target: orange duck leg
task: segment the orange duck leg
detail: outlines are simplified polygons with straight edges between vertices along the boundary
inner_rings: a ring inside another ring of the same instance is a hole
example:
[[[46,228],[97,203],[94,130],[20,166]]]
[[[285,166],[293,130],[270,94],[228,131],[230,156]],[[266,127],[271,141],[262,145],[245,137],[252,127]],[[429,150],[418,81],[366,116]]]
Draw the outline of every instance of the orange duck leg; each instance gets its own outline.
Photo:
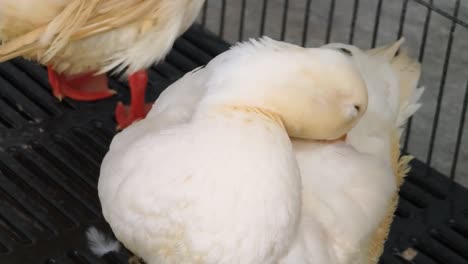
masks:
[[[144,118],[151,108],[152,104],[145,104],[145,92],[147,87],[148,81],[147,71],[142,70],[134,73],[130,75],[128,79],[130,88],[131,95],[131,99],[130,106],[125,106],[120,101],[117,105],[115,112],[115,117],[118,125],[117,129],[122,129],[127,127],[135,121],[139,120]]]
[[[60,100],[66,97],[80,101],[92,101],[104,99],[113,96],[117,92],[108,88],[108,83],[107,76],[103,74],[101,75],[95,75],[92,73],[87,73],[76,75],[66,75],[60,74],[54,71],[50,65],[48,68],[48,77],[52,90],[54,96]]]

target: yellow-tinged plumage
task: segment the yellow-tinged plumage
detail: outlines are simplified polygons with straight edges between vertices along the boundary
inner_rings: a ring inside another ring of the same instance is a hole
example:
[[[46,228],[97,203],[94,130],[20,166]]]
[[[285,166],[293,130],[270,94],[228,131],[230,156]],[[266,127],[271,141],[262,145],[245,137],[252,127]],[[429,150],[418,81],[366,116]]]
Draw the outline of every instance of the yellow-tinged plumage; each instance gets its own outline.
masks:
[[[380,225],[371,238],[371,242],[368,250],[369,254],[369,264],[377,264],[384,250],[384,245],[386,240],[387,240],[391,225],[393,221],[395,211],[397,208],[399,197],[398,192],[396,192],[393,197],[390,206],[388,207],[386,216],[382,220]],[[410,170],[409,163],[413,158],[412,156],[404,156],[400,157],[400,135],[395,133],[394,138],[392,145],[392,166],[397,183],[398,191],[404,181],[404,179],[409,171]]]
[[[421,65],[415,60],[410,58],[407,54],[406,50],[399,46],[404,42],[403,38],[396,42],[396,43],[367,51],[367,53],[373,56],[382,56],[390,60],[391,66],[397,73],[399,81],[400,92],[399,101],[399,126],[401,126],[419,107],[418,101],[423,89],[415,89],[419,80],[421,72]],[[384,248],[384,244],[387,239],[394,216],[395,211],[397,208],[399,197],[398,192],[396,192],[388,209],[385,217],[382,221],[379,227],[375,232],[372,238],[369,249],[369,264],[373,264],[378,263],[379,259],[383,252]],[[391,131],[392,144],[391,145],[391,162],[398,188],[404,183],[404,179],[410,170],[409,164],[413,157],[408,155],[401,157],[400,147],[400,143],[402,131],[401,127],[394,127],[393,131]],[[393,55],[398,51],[398,55]]]
[[[410,156],[400,156],[400,140],[404,125],[408,119],[417,111],[420,106],[419,100],[424,90],[417,87],[421,71],[421,66],[417,61],[409,57],[405,50],[401,48],[404,38],[393,43],[367,51],[363,51],[355,46],[337,43],[328,44],[324,47],[343,51],[351,57],[359,67],[368,87],[369,103],[367,110],[360,122],[348,133],[347,143],[352,145],[359,152],[369,154],[383,162],[390,168],[388,175],[395,185],[391,193],[382,194],[378,197],[384,197],[386,202],[379,205],[379,209],[383,209],[381,215],[375,215],[376,224],[367,231],[358,246],[359,256],[352,261],[342,263],[371,264],[376,264],[383,252],[385,242],[388,236],[398,202],[398,192],[409,169]],[[375,204],[375,200],[367,199],[367,206]],[[389,187],[381,185],[382,190]],[[369,180],[375,177],[376,171]]]
[[[129,73],[144,69],[156,61],[162,59],[169,50],[174,40],[192,24],[204,1],[200,0],[41,0],[0,0],[0,39],[4,44],[0,46],[0,61],[4,61],[20,56],[39,61],[44,64],[52,64],[57,71],[71,74],[75,74],[87,71],[96,71],[105,72],[121,64],[122,68],[128,66]]]

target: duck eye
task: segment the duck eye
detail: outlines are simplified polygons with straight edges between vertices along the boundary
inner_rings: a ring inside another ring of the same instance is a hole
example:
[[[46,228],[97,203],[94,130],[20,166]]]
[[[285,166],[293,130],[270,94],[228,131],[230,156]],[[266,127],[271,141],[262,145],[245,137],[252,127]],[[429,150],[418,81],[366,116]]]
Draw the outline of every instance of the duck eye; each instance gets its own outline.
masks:
[[[350,50],[343,48],[339,48],[339,50],[349,56],[352,56],[352,52]]]

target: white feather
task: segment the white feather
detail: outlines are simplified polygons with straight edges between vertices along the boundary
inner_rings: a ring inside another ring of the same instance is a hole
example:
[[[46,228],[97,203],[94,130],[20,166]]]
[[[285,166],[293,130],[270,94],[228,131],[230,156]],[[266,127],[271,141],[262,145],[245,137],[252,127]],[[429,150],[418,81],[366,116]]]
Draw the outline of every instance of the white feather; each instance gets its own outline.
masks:
[[[365,86],[357,70],[346,57],[336,52],[305,48],[266,39],[241,44],[216,58],[205,67],[188,74],[168,88],[155,103],[147,118],[130,126],[115,137],[103,162],[98,187],[103,213],[118,239],[128,248],[150,264],[158,263],[276,263],[288,251],[297,231],[301,204],[301,180],[295,156],[287,133],[302,131],[298,136],[304,136],[316,129],[325,128],[337,120],[343,120],[348,128],[358,118],[348,114],[355,104],[366,105]],[[259,107],[267,112],[231,111],[229,107]],[[336,65],[340,65],[341,78],[334,78]],[[280,121],[268,116],[269,111],[282,117]],[[324,122],[321,127],[316,121]],[[285,129],[279,123],[285,124]]]
[[[105,235],[105,234],[94,227],[90,227],[86,232],[87,237],[90,250],[97,256],[100,257],[108,253],[113,252],[118,252],[120,249],[120,244],[117,240],[113,240]]]
[[[360,264],[367,263],[365,259],[368,239],[377,228],[385,215],[387,209],[396,190],[396,182],[393,176],[392,169],[389,165],[370,155],[358,152],[354,147],[344,143],[336,143],[332,144],[295,140],[293,146],[301,172],[303,188],[302,197],[302,215],[295,243],[292,247],[290,253],[279,263],[284,264],[304,263],[343,264]]]
[[[401,108],[398,117],[398,126],[402,127],[403,126],[404,126],[408,119],[412,116],[417,112],[421,106],[420,100],[423,94],[425,89],[424,87],[419,87],[421,88],[414,89],[412,94],[411,95],[409,102],[404,103]]]

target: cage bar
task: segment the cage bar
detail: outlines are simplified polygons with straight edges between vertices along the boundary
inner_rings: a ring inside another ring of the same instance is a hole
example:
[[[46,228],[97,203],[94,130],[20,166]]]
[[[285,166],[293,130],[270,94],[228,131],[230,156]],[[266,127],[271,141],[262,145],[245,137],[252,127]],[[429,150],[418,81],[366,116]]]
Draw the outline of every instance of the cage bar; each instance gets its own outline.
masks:
[[[246,4],[247,0],[242,0],[241,7],[240,23],[239,28],[238,39],[239,41],[243,40],[243,38],[245,22]]]
[[[426,160],[426,164],[428,165],[428,168],[431,167],[432,163],[433,154],[435,143],[441,108],[442,101],[444,94],[446,81],[452,50],[453,41],[454,37],[454,34],[457,24],[453,19],[452,21],[446,51],[444,59],[444,63],[440,82],[439,91],[437,98],[436,110],[434,116],[430,139],[428,152]],[[457,18],[460,6],[460,1],[462,0],[457,0],[454,9],[453,17]],[[427,173],[431,173],[429,169],[427,169]]]
[[[425,6],[430,9],[442,16],[448,19],[465,28],[468,29],[468,22],[461,20],[457,17],[453,15],[451,15],[437,7],[433,5],[433,0],[430,0],[429,3],[423,0],[411,0],[421,5]]]
[[[399,26],[397,35],[397,39],[401,38],[403,34],[405,21],[409,0],[404,0],[400,14]]]
[[[353,44],[354,42],[354,36],[356,23],[359,7],[359,0],[354,0],[352,17],[351,19],[351,23],[349,37],[349,41],[348,39],[349,44]]]
[[[310,12],[312,0],[307,0],[305,8],[304,21],[303,25],[302,40],[301,39],[302,46],[306,46],[307,42],[308,33],[310,16]]]
[[[466,84],[464,97],[462,107],[457,136],[455,148],[450,174],[450,178],[453,182],[455,180],[457,167],[459,156],[460,151],[462,143],[464,127],[468,103],[468,79]]]
[[[336,0],[330,0],[330,5],[328,17],[328,21],[326,33],[325,42],[328,43],[330,42],[331,38],[331,33],[332,31],[334,14],[335,10]]]
[[[226,8],[226,0],[221,0],[221,12],[220,23],[220,27],[219,31],[218,36],[223,37],[224,37],[225,24]]]
[[[432,10],[430,7],[427,7],[427,10],[424,22],[421,44],[420,43],[418,61],[421,63],[423,63],[425,53],[427,37],[428,35],[429,25],[431,20]],[[404,153],[408,153],[408,149],[410,140],[411,132],[413,117],[410,117],[407,124],[406,128],[406,132],[403,147],[403,151]],[[433,0],[429,0],[431,5],[433,4]]]
[[[265,34],[265,30],[266,18],[268,6],[268,0],[263,0],[262,5],[261,23],[260,24],[260,36],[263,36]]]
[[[289,0],[284,0],[283,7],[282,22],[281,31],[280,40],[284,41],[286,36],[286,29],[288,20],[289,2]]]
[[[375,18],[373,34],[372,35],[372,39],[371,48],[375,48],[376,46],[377,39],[378,35],[381,14],[383,1],[382,0],[378,0],[378,1]]]

